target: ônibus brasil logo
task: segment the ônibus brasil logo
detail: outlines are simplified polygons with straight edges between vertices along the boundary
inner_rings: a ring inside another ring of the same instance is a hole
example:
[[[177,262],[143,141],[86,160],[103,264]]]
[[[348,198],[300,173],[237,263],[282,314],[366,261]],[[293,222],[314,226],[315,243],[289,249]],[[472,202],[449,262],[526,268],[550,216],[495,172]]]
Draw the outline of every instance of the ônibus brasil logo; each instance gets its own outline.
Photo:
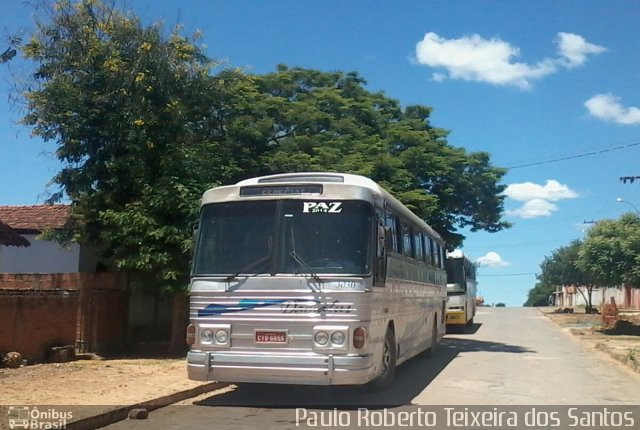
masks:
[[[73,417],[73,413],[69,411],[62,411],[51,408],[47,408],[42,410],[36,406],[9,406],[8,411],[9,429],[65,429],[68,423]]]

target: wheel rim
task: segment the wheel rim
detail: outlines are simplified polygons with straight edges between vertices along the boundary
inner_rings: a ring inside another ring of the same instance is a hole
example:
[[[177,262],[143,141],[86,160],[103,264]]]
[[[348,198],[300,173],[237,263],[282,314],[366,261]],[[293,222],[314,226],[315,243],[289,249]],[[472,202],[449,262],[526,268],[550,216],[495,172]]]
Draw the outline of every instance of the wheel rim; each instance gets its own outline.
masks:
[[[382,360],[383,374],[386,374],[390,366],[391,360],[391,351],[390,353],[389,343],[387,339],[386,338],[384,342],[383,349]]]

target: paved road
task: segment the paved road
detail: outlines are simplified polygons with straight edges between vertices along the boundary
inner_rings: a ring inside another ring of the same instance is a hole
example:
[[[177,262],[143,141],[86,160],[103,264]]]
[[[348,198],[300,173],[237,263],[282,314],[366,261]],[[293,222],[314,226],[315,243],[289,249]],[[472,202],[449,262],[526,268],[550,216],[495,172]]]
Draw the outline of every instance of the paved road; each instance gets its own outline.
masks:
[[[620,423],[622,427],[640,428],[640,408],[624,407],[618,411],[613,405],[640,405],[640,376],[600,353],[590,350],[582,343],[531,308],[480,308],[473,329],[465,333],[447,335],[435,358],[416,358],[400,367],[394,387],[383,393],[372,393],[363,388],[335,388],[245,384],[205,395],[189,402],[189,406],[173,406],[154,411],[147,420],[126,421],[111,425],[108,429],[129,429],[174,428],[187,429],[292,428],[312,428],[330,424],[348,424],[353,429],[387,423],[386,428],[400,428],[400,420],[410,418],[414,427],[454,428],[458,416],[463,427],[471,427],[475,411],[470,405],[490,405],[481,409],[489,412],[491,420],[478,428],[509,428],[514,422],[496,422],[497,418],[518,419],[517,428],[524,428],[524,419],[531,418],[532,405],[596,405],[595,410],[601,415],[591,415],[591,408],[581,408],[568,418],[566,407],[539,415],[538,424],[552,425],[559,416],[563,421],[557,428],[568,428],[579,421],[586,428],[596,428],[594,420],[603,418]],[[452,409],[445,411],[432,405],[451,405]],[[438,411],[435,419],[430,411]],[[501,418],[495,413],[505,411]],[[633,411],[631,415],[624,415],[625,411]]]

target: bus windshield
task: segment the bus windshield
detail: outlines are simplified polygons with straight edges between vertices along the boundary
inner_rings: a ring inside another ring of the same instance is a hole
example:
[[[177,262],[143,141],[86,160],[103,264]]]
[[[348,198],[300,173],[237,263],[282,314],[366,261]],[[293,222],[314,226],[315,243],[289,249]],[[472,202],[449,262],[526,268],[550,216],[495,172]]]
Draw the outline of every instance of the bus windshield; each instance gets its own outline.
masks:
[[[237,275],[284,274],[301,274],[315,277],[320,273],[363,275],[371,273],[374,224],[374,211],[372,206],[366,202],[354,200],[324,202],[282,199],[278,200],[215,203],[204,205],[201,215],[199,237],[194,267],[194,275],[209,275],[233,277]]]

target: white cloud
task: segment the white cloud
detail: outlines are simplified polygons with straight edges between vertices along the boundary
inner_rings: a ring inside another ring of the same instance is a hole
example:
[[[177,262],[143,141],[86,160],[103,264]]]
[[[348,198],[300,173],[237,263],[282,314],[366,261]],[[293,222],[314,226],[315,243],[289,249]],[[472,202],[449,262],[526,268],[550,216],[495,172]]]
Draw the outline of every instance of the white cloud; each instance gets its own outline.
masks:
[[[532,81],[542,78],[557,71],[559,67],[574,67],[584,64],[588,55],[603,52],[604,48],[589,43],[581,36],[568,33],[559,33],[557,42],[559,51],[557,58],[545,59],[534,64],[530,64],[514,61],[520,54],[520,49],[498,38],[487,40],[476,34],[455,39],[446,39],[430,31],[416,46],[416,59],[418,63],[434,68],[443,69],[447,72],[437,72],[432,75],[434,80],[441,81],[447,78],[490,83],[496,85],[515,86],[522,89],[530,89]]]
[[[560,32],[562,33],[558,33],[558,42],[559,54],[567,60],[566,67],[575,67],[583,65],[586,61],[588,54],[598,54],[606,51],[606,48],[587,42],[583,37],[575,34]]]
[[[543,185],[530,182],[518,183],[508,185],[504,193],[507,197],[524,203],[519,209],[505,211],[507,215],[523,218],[533,218],[545,216],[549,216],[554,212],[558,210],[558,206],[553,203],[560,200],[577,198],[579,195],[568,187],[555,180],[550,179]]]
[[[545,216],[550,216],[554,212],[558,210],[558,208],[555,204],[543,199],[533,199],[524,203],[520,208],[513,210],[507,210],[506,213],[508,215],[527,219]]]
[[[629,125],[630,124],[640,124],[640,108],[636,107],[624,107],[620,102],[620,98],[610,94],[598,94],[585,102],[584,105],[592,116],[608,121]]]
[[[511,265],[511,263],[503,260],[499,254],[495,252],[489,252],[484,256],[480,257],[475,260],[475,263],[480,266],[487,267],[505,267]]]
[[[576,198],[579,196],[576,192],[572,190],[566,185],[562,185],[558,181],[550,179],[546,181],[545,186],[530,182],[518,183],[508,185],[504,193],[508,197],[518,201],[529,201],[535,199],[543,199],[547,201],[559,201],[559,200]]]

